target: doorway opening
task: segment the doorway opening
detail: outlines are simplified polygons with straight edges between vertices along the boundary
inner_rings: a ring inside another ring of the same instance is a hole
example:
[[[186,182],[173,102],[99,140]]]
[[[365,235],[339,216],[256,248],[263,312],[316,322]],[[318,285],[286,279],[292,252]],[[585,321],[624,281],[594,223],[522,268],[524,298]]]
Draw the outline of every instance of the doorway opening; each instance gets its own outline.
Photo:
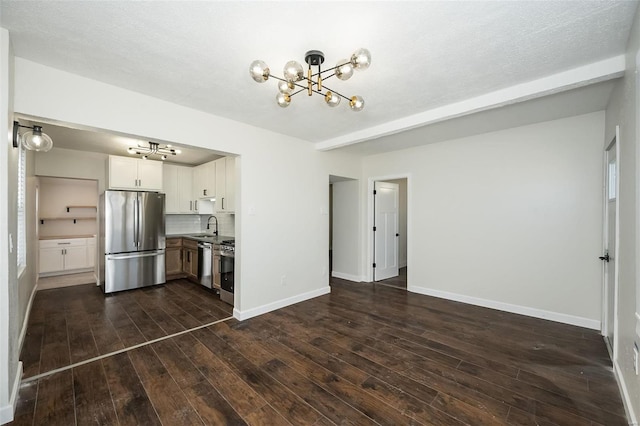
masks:
[[[97,250],[96,238],[98,230],[97,223],[98,185],[97,180],[39,176],[37,184],[37,196],[36,205],[37,231],[38,285],[38,290],[93,283],[97,282],[96,268]]]
[[[329,175],[329,265],[330,277],[356,282],[362,282],[362,277],[360,263],[360,219],[361,215],[360,202],[360,184],[358,180],[351,178]]]
[[[378,178],[370,180],[370,207],[372,214],[368,216],[372,222],[371,227],[371,248],[370,252],[372,257],[370,281],[380,284],[404,289],[408,289],[408,188],[409,180],[407,176]]]

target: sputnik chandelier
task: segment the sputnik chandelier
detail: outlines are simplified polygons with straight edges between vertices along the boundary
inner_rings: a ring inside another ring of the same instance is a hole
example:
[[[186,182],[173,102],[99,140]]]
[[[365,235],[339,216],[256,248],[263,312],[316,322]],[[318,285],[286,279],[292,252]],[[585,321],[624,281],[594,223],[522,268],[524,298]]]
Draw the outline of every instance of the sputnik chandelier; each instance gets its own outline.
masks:
[[[347,97],[325,86],[323,81],[334,76],[341,80],[348,80],[353,74],[354,70],[366,70],[371,64],[371,53],[366,49],[360,48],[348,59],[339,60],[335,67],[324,70],[321,69],[321,64],[325,61],[323,52],[316,50],[310,50],[305,55],[305,61],[308,65],[307,75],[305,77],[302,65],[295,61],[290,61],[285,64],[283,72],[284,78],[272,75],[266,63],[260,60],[252,62],[249,69],[251,77],[258,83],[263,83],[271,77],[279,81],[276,99],[279,106],[284,108],[289,106],[294,95],[304,91],[310,96],[315,93],[323,96],[328,106],[334,107],[340,104],[341,98],[346,98],[352,111],[361,111],[364,106],[364,99],[360,96]],[[311,67],[317,67],[317,72],[313,72]]]
[[[139,142],[136,147],[132,147],[128,148],[128,153],[135,155],[142,155],[142,159],[148,159],[150,155],[159,155],[161,160],[165,160],[168,158],[167,155],[176,155],[181,153],[180,149],[175,149],[170,145],[162,146],[158,143],[153,142],[149,142],[147,147],[143,142]]]

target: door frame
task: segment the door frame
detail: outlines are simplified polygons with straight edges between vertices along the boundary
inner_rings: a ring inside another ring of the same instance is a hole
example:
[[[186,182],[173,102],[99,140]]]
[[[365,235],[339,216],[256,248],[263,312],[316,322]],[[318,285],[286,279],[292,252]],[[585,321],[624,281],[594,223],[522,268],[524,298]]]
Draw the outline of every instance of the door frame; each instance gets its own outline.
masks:
[[[411,277],[412,253],[411,246],[413,222],[412,215],[412,180],[411,173],[400,173],[397,174],[369,177],[367,183],[367,214],[366,227],[364,231],[365,239],[365,262],[364,269],[366,282],[373,282],[374,242],[373,228],[375,220],[374,199],[373,193],[376,181],[384,181],[400,179],[407,179],[407,205],[406,209],[407,219],[407,290],[410,290]]]
[[[611,348],[606,337],[610,326],[608,323],[608,295],[609,286],[612,284],[607,281],[607,271],[603,263],[602,272],[602,322],[601,333],[605,338],[605,342],[610,353],[612,360],[616,360],[618,351],[618,335],[619,323],[618,319],[619,289],[619,260],[620,232],[620,222],[619,218],[620,212],[619,206],[620,194],[620,127],[616,124],[615,134],[605,146],[603,158],[603,207],[602,254],[604,255],[608,242],[608,209],[607,186],[608,165],[607,152],[615,142],[616,166],[616,176],[615,189],[616,193],[615,232],[615,256],[613,260],[615,270],[613,282],[614,289],[613,314],[613,337],[614,347]]]

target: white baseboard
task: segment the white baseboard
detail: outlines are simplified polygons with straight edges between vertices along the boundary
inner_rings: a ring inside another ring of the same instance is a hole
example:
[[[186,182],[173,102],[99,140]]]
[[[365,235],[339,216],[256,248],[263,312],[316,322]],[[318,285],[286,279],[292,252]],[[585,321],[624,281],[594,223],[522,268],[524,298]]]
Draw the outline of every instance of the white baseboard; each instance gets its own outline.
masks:
[[[401,260],[399,263],[399,268],[407,267],[407,260],[405,259],[406,260]]]
[[[80,269],[68,270],[55,272],[43,273],[38,274],[39,278],[43,278],[59,276],[66,275],[77,274],[81,273],[94,272],[94,268],[82,268]]]
[[[294,296],[247,310],[241,311],[236,308],[233,311],[233,316],[237,319],[241,321],[260,315],[294,304],[304,301],[330,293],[330,287],[328,286],[322,288]]]
[[[638,419],[636,415],[633,410],[633,405],[629,394],[628,389],[617,360],[614,360],[613,363],[614,371],[620,391],[628,421],[630,426],[638,426],[639,424]]]
[[[38,288],[37,282],[34,286],[26,309],[21,331],[18,342],[19,352],[21,352],[24,341],[26,334],[30,313],[35,296]]]
[[[15,378],[10,397],[9,404],[4,406],[0,406],[0,425],[8,423],[13,421],[21,382],[23,371],[23,366],[22,362],[19,362]]]
[[[335,271],[332,271],[332,277],[338,278],[355,282],[361,282],[362,280],[360,276],[348,274],[343,273]]]
[[[534,308],[506,303],[438,290],[416,286],[408,286],[408,291],[412,292],[436,297],[504,311],[558,322],[587,328],[597,330],[601,330],[601,322],[597,320]]]

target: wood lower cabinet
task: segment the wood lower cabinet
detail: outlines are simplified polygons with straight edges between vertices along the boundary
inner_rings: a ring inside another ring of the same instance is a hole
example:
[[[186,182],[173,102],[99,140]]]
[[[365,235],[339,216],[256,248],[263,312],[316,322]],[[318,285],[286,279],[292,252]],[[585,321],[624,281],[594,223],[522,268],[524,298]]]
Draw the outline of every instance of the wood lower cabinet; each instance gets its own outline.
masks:
[[[182,260],[182,268],[187,278],[196,282],[197,282],[198,278],[198,252],[197,241],[188,239],[183,239]]]
[[[183,267],[182,238],[169,238],[166,240],[165,261],[165,271],[167,280],[182,278],[187,277],[183,271]]]

